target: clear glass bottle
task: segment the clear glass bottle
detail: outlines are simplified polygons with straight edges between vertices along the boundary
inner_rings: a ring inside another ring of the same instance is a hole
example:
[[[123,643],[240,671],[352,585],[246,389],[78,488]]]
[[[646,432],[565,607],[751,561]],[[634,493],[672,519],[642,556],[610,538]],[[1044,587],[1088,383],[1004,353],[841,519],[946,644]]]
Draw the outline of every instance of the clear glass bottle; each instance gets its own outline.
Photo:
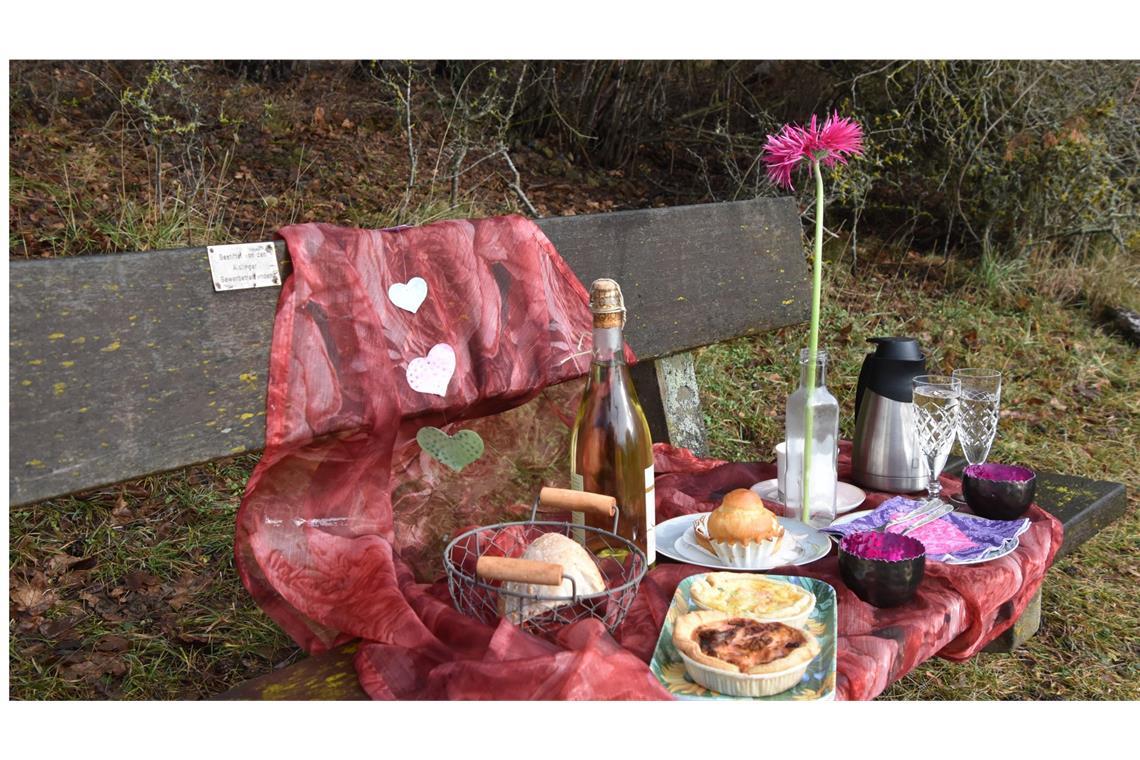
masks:
[[[625,360],[622,330],[625,320],[624,304],[619,285],[611,279],[598,279],[591,287],[591,309],[593,313],[593,342],[591,367],[572,433],[570,458],[571,488],[614,496],[620,510],[618,533],[644,550],[651,565],[655,560],[654,524],[655,514],[653,453],[649,429]],[[576,513],[574,521],[613,531],[613,520],[602,520]]]
[[[836,518],[835,505],[837,485],[838,429],[839,403],[826,387],[827,352],[817,350],[815,388],[810,401],[812,421],[812,433],[810,451],[811,463],[808,493],[808,524],[817,528],[826,526]],[[786,470],[786,516],[802,519],[804,461],[809,360],[809,349],[800,350],[800,385],[788,398],[786,412],[787,465]]]

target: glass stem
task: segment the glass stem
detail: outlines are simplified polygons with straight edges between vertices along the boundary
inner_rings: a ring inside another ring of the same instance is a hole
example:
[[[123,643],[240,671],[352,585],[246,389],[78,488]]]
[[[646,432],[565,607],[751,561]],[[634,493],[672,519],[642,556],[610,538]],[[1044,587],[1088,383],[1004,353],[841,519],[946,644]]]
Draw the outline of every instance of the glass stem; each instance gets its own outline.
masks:
[[[930,475],[930,479],[928,485],[928,494],[930,499],[934,500],[938,500],[942,489],[939,476],[935,471],[935,459],[928,460]]]
[[[813,160],[812,166],[816,184],[816,221],[813,251],[813,283],[809,340],[809,349],[805,403],[805,431],[801,496],[802,500],[801,519],[804,523],[808,523],[810,506],[810,470],[812,458],[813,424],[813,403],[816,384],[816,371],[820,314],[822,271],[822,251],[824,204],[824,187],[819,160]]]

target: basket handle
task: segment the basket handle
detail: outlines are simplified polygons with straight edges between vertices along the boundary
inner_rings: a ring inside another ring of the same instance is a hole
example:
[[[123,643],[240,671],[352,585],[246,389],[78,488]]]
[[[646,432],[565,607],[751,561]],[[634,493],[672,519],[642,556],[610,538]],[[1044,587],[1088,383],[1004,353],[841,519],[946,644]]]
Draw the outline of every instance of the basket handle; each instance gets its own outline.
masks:
[[[543,487],[540,492],[539,499],[539,506],[552,510],[563,510],[592,513],[602,517],[610,517],[615,515],[617,508],[617,503],[614,497],[595,493],[550,487]]]
[[[560,586],[563,578],[563,568],[560,564],[513,558],[494,556],[482,556],[476,562],[476,575],[484,579],[538,584],[550,586]]]

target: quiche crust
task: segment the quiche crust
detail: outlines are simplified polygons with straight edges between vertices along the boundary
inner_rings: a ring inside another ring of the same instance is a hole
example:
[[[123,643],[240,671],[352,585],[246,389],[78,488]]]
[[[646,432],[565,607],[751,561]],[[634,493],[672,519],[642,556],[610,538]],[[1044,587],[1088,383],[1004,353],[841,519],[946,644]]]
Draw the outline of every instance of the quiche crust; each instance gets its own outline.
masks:
[[[701,608],[764,620],[787,621],[807,616],[815,606],[815,598],[811,592],[798,586],[782,581],[777,581],[758,574],[722,572],[711,572],[697,578],[690,587],[690,597]]]
[[[805,666],[820,653],[820,646],[817,639],[808,631],[787,626],[781,623],[764,623],[751,619],[713,610],[702,610],[683,615],[676,620],[673,635],[673,642],[677,649],[692,661],[717,670],[744,675],[762,675],[779,673],[800,666]],[[743,669],[738,665],[704,651],[700,643],[701,631],[730,630],[748,626],[772,627],[773,638],[797,640],[803,642],[789,651],[768,661],[755,664]]]

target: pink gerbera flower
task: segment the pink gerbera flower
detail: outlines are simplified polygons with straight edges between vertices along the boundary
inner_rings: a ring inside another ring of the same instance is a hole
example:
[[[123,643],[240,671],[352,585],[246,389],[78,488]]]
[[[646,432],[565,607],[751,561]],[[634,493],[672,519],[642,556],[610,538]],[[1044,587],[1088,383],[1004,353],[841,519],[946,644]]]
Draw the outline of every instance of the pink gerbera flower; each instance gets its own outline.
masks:
[[[789,124],[784,126],[780,134],[768,136],[763,152],[763,160],[767,166],[769,178],[778,185],[793,189],[792,171],[802,161],[818,161],[828,169],[838,163],[846,163],[847,155],[862,155],[862,130],[859,124],[853,120],[839,116],[836,111],[820,127],[814,114],[807,127]]]

